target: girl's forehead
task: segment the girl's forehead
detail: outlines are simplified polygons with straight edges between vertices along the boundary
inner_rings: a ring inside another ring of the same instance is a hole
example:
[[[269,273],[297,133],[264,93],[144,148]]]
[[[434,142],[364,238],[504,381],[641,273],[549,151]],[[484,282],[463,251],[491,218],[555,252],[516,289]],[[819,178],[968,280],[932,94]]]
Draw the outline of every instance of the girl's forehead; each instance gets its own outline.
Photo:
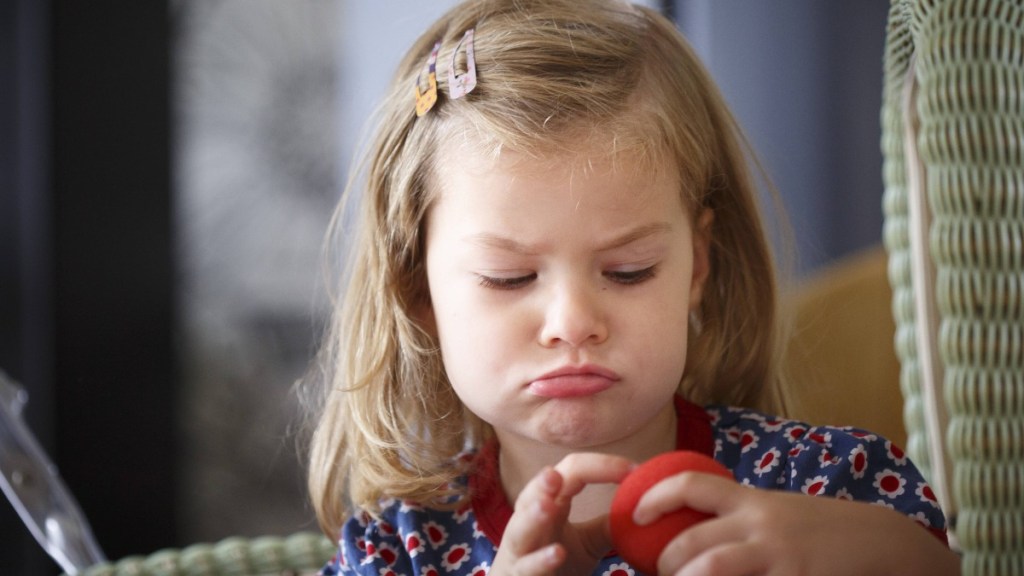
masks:
[[[589,213],[586,208],[609,210],[622,216],[655,205],[667,208],[673,204],[689,210],[679,185],[678,173],[663,166],[652,166],[648,159],[638,154],[619,151],[612,153],[602,147],[591,150],[555,151],[547,155],[529,154],[503,148],[498,154],[466,149],[461,156],[443,155],[434,175],[433,198],[428,209],[432,213],[439,209],[450,214],[499,214],[501,219],[509,219],[531,213],[542,205],[548,210],[578,216]]]
[[[469,152],[457,158],[450,157],[442,160],[436,171],[437,201],[452,193],[467,192],[477,195],[487,192],[512,191],[537,188],[564,192],[572,196],[593,188],[595,184],[614,185],[635,200],[643,196],[653,183],[673,173],[661,167],[653,167],[635,154],[578,153],[554,152],[544,155],[526,154],[505,149],[496,155],[476,152]]]
[[[562,137],[538,142],[526,149],[518,149],[496,142],[465,135],[450,140],[435,157],[434,171],[441,184],[456,174],[473,177],[492,175],[496,172],[525,178],[586,177],[597,173],[636,180],[654,180],[665,172],[673,174],[678,172],[669,155],[650,146],[623,146],[623,142],[613,136],[603,137],[591,135],[578,138]]]

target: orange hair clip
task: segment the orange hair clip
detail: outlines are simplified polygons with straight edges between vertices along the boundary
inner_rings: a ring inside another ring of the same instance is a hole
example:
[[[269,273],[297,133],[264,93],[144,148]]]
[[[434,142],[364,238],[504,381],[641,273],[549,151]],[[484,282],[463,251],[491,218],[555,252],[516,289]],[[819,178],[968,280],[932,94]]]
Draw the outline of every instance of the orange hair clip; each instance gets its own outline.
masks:
[[[427,89],[421,93],[420,88],[420,76],[418,76],[415,87],[416,105],[416,116],[420,117],[427,113],[435,104],[437,100],[436,64],[437,56],[441,46],[441,42],[436,42],[428,59],[427,65],[428,77],[427,79],[428,85]]]

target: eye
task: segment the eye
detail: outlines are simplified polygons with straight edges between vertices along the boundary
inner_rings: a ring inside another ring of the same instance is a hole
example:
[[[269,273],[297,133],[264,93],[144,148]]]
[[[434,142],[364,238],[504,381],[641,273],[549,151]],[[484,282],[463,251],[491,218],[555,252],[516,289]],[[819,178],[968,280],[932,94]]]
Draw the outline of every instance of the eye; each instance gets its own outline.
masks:
[[[644,282],[654,277],[656,273],[656,264],[643,269],[626,271],[609,271],[604,273],[605,276],[614,282],[624,285],[632,285]]]
[[[524,287],[537,278],[536,272],[531,274],[514,277],[491,277],[482,275],[478,275],[480,285],[486,288],[501,290],[513,290]]]

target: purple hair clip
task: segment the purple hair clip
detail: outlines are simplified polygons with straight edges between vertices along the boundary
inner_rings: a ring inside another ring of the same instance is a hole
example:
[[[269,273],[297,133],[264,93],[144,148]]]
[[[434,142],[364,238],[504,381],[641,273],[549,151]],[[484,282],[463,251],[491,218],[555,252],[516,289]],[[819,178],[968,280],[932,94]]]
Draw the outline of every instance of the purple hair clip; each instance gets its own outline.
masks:
[[[477,79],[475,62],[474,39],[474,29],[469,28],[453,51],[448,73],[449,97],[454,100],[462,97],[471,92],[476,87]],[[466,57],[466,71],[461,74],[456,74],[456,57],[463,46],[465,47]]]

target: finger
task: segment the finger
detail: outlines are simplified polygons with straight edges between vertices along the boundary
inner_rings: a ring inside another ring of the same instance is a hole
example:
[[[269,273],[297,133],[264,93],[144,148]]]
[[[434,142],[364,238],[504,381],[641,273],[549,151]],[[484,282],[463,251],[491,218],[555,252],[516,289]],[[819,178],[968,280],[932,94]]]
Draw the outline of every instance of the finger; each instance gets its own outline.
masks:
[[[727,516],[712,518],[706,521],[698,523],[680,533],[667,544],[659,558],[659,567],[663,563],[674,568],[671,572],[688,563],[702,554],[709,550],[749,540],[749,532],[746,518],[740,514],[733,514]]]
[[[681,576],[703,576],[709,574],[713,574],[717,576],[745,576],[751,574],[765,574],[769,567],[764,551],[761,547],[748,542],[740,542],[714,548],[698,556],[684,566],[673,568],[667,565],[663,567],[660,559],[658,565],[659,573]]]
[[[563,546],[559,544],[551,544],[519,558],[515,563],[512,573],[518,576],[537,576],[554,574],[559,567],[564,563],[566,556],[566,552]]]
[[[564,498],[570,498],[576,495],[588,484],[611,483],[620,483],[637,464],[629,460],[619,456],[595,453],[574,453],[563,458],[554,468],[564,477],[564,484],[561,491],[560,496]]]
[[[712,514],[721,515],[740,506],[741,497],[748,489],[731,480],[704,473],[692,472],[685,472],[662,479],[642,495],[634,511],[634,522],[640,525],[649,524],[665,513],[685,507]]]
[[[503,548],[507,546],[515,557],[529,554],[553,541],[559,519],[564,516],[562,507],[555,501],[563,483],[562,476],[550,468],[545,468],[525,486],[516,501],[513,514],[506,527],[501,543]]]

